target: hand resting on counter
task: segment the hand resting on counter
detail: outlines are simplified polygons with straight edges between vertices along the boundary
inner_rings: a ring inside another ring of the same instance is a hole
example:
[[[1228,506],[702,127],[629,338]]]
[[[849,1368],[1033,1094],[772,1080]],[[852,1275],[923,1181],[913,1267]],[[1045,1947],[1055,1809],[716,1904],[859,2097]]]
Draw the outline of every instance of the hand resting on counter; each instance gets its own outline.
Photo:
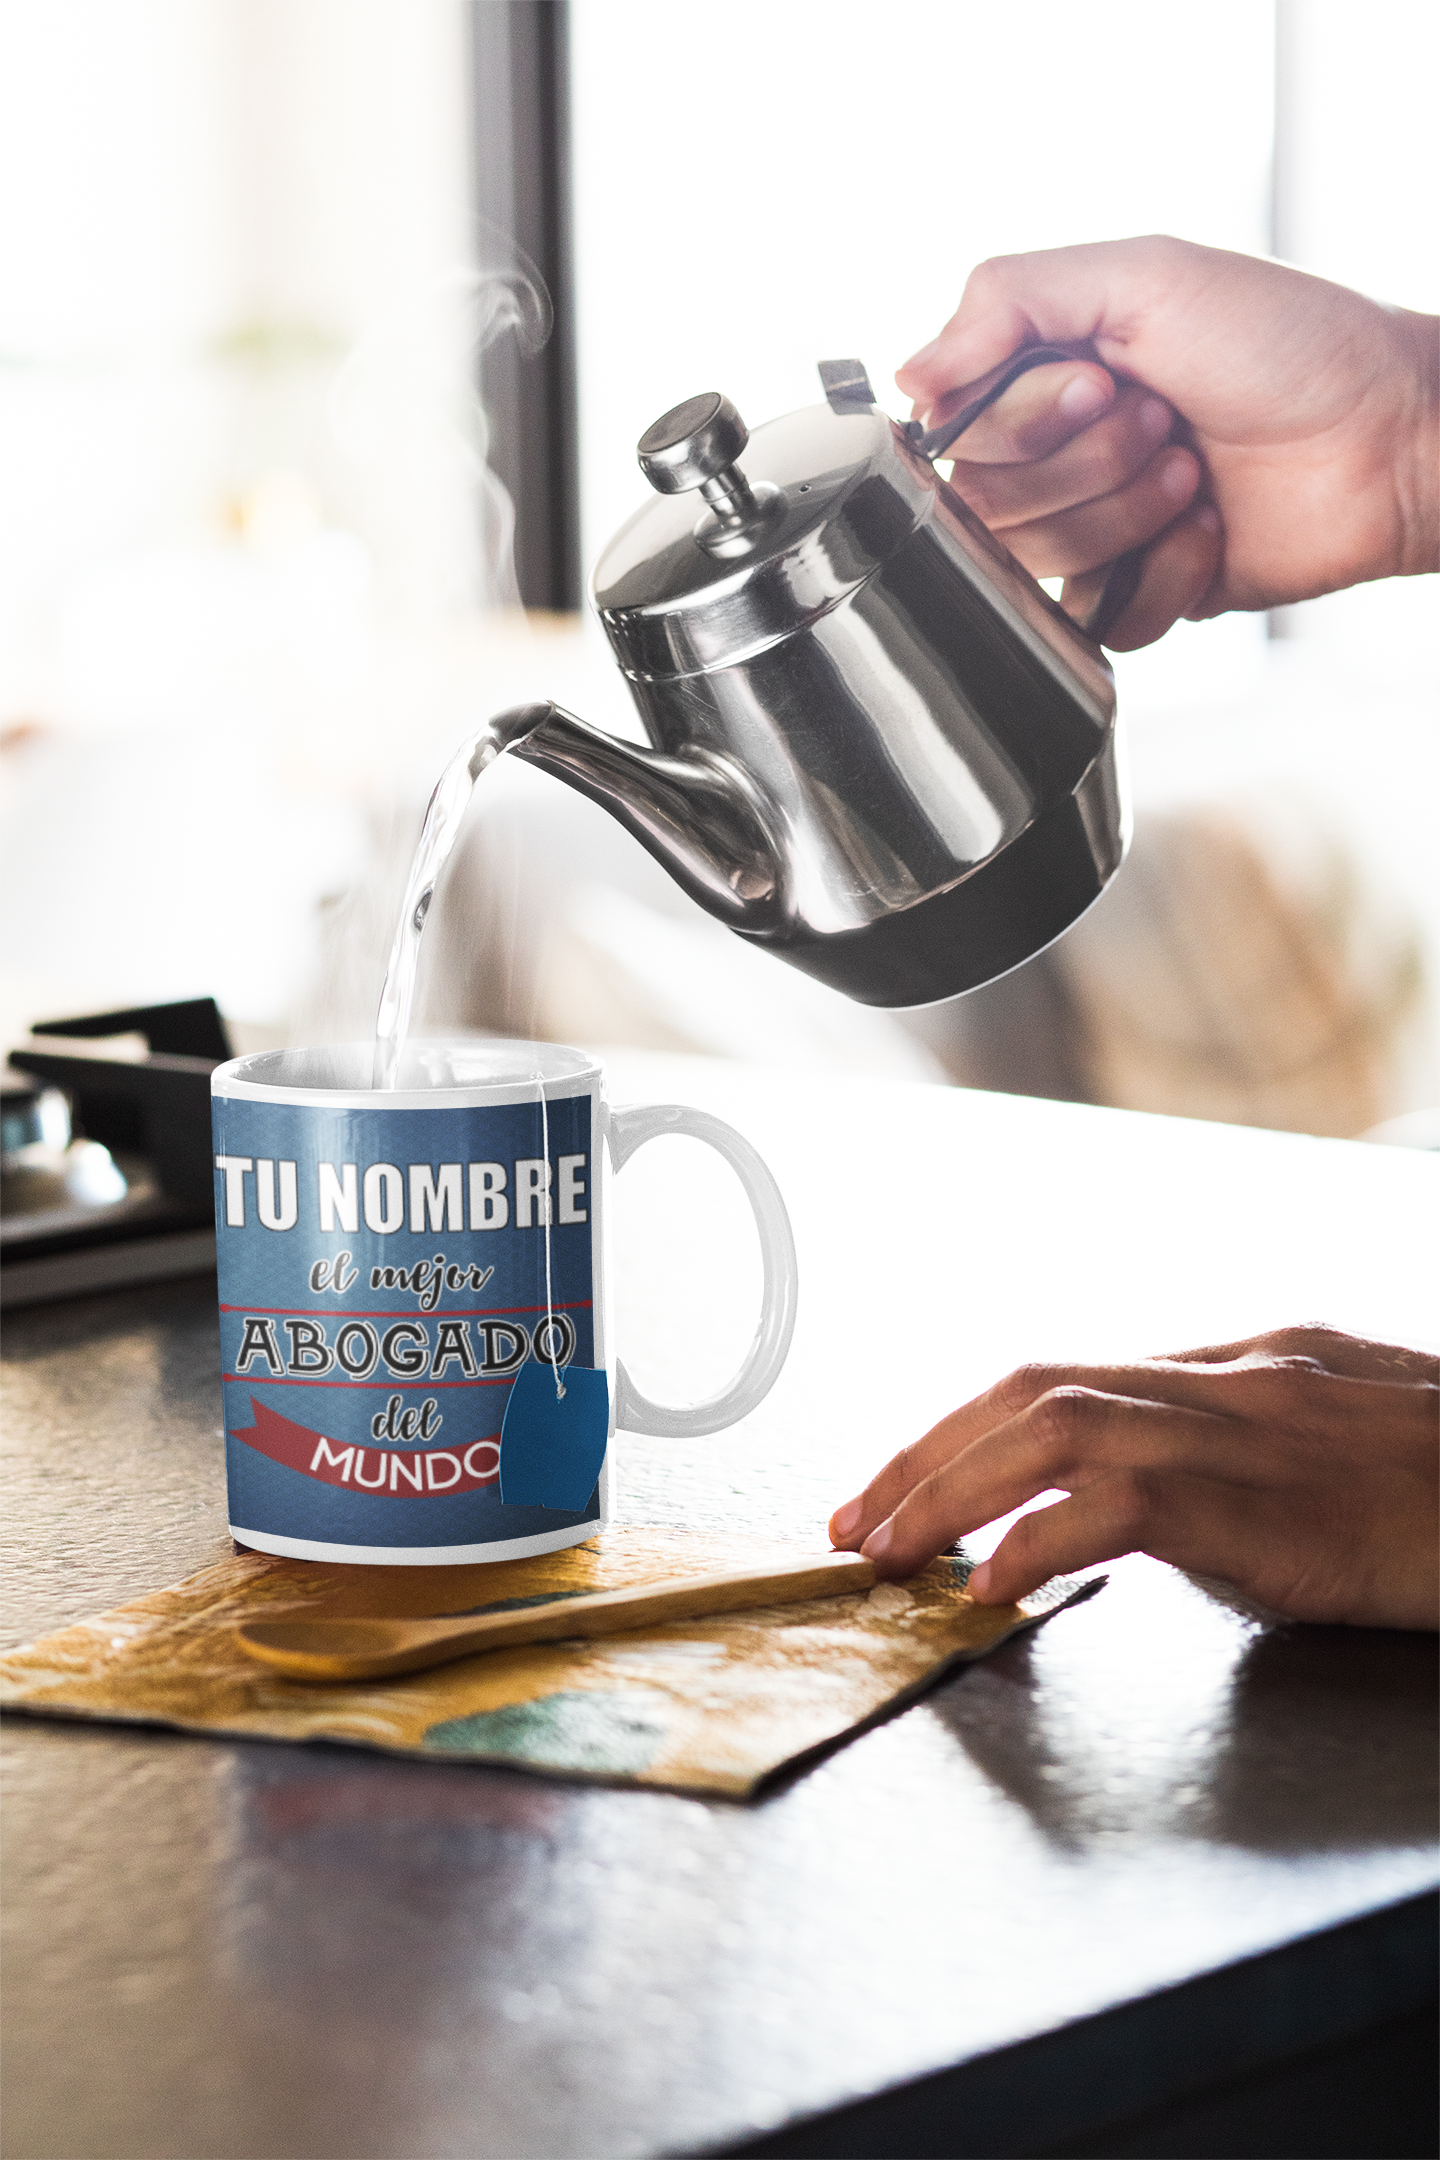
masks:
[[[1436,1628],[1440,1519],[1440,1361],[1426,1353],[1362,1340],[1327,1327],[1295,1327],[1253,1338],[1112,1367],[1025,1366],[953,1413],[887,1464],[861,1495],[836,1511],[829,1528],[836,1548],[863,1551],[885,1578],[909,1577],[956,1539],[1053,1488],[1069,1497],[1020,1518],[969,1581],[981,1604],[1017,1600],[1052,1576],[1139,1550],[1181,1568],[1222,1580],[1250,1599],[1296,1620],[1419,1629]]]

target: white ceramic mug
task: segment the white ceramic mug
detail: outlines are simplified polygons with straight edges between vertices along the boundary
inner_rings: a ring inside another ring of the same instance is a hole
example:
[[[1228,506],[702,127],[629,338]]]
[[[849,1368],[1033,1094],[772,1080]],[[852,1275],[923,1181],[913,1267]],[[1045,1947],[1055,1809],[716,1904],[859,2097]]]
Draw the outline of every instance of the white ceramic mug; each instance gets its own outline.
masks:
[[[260,1053],[220,1065],[212,1079],[222,1365],[231,1533],[244,1546],[295,1557],[374,1564],[458,1564],[554,1551],[584,1540],[608,1519],[614,1430],[692,1438],[730,1426],[762,1401],[783,1366],[794,1327],[798,1275],[788,1216],[774,1179],[751,1144],[716,1116],[675,1104],[610,1109],[600,1067],[583,1052],[550,1044],[465,1040],[412,1044],[394,1089],[372,1088],[369,1044]],[[682,1133],[711,1145],[735,1168],[753,1208],[765,1271],[760,1323],[739,1373],[719,1395],[692,1407],[657,1405],[640,1392],[614,1354],[604,1269],[605,1149],[616,1172],[648,1139]]]

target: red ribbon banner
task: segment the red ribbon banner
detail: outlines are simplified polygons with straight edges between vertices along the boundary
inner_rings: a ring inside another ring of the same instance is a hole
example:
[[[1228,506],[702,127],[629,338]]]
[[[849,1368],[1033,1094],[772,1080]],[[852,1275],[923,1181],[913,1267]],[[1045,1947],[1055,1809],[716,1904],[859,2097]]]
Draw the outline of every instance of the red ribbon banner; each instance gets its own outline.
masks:
[[[499,1433],[451,1448],[365,1448],[349,1443],[342,1444],[287,1418],[251,1396],[254,1426],[233,1430],[233,1437],[270,1459],[327,1484],[378,1494],[425,1497],[466,1494],[496,1481],[499,1475],[500,1441]]]

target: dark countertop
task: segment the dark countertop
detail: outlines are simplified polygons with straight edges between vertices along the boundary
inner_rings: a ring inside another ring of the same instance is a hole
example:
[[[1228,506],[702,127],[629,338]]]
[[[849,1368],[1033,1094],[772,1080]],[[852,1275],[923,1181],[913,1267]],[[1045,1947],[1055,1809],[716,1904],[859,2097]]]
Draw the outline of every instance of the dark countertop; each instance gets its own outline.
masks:
[[[473,1767],[7,1719],[7,2150],[17,2160],[125,2156],[657,2154],[756,2140],[755,2151],[936,2153],[1426,2150],[1391,2130],[1380,2144],[1184,2143],[1132,2126],[1304,2061],[1410,2075],[1406,2038],[1435,1990],[1436,1642],[1427,1636],[1263,1626],[1140,1557],[1103,1591],[753,1806],[569,1786]],[[24,1640],[192,1571],[226,1552],[212,1281],[148,1287],[19,1314],[7,1327],[8,1565],[4,1641]],[[846,1275],[829,1132],[796,1124],[799,1085],[748,1094],[702,1074],[687,1092],[725,1109],[761,1141],[792,1197],[802,1237],[810,1332],[768,1405],[731,1438],[694,1444],[622,1440],[624,1512],[631,1519],[813,1524],[929,1405],[945,1352],[964,1393],[987,1356],[1005,1356],[998,1319],[958,1355],[942,1344],[877,1394],[822,1352]],[[1071,1194],[1130,1152],[1148,1172],[1097,1266],[1131,1252],[1139,1324],[1156,1328],[1146,1209],[1155,1220],[1237,1163],[1247,1206],[1273,1224],[1279,1196],[1304,1194],[1318,1159],[1277,1138],[925,1090],[868,1090],[870,1107],[923,1108],[966,1160],[1008,1185],[1055,1176],[1084,1143]],[[1388,1150],[1332,1149],[1336,1191],[1407,1281],[1424,1246],[1429,1187],[1403,1182]],[[1376,1242],[1340,1260],[1335,1316],[1374,1291]],[[1277,1263],[1237,1259],[1238,1297]],[[633,1315],[644,1296],[644,1255],[627,1268]]]

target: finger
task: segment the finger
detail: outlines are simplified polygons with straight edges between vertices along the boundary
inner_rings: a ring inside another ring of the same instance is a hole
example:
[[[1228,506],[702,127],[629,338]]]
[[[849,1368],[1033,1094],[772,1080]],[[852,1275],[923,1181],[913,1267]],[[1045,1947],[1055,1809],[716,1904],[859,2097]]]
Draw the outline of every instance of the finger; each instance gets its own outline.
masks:
[[[1127,1463],[1160,1461],[1217,1474],[1258,1491],[1283,1483],[1292,1471],[1296,1449],[1348,1448],[1379,1419],[1403,1409],[1424,1416],[1433,1407],[1434,1369],[1357,1379],[1328,1372],[1310,1357],[1277,1358],[1241,1345],[1233,1363],[1160,1358],[1117,1367],[1025,1367],[953,1414],[886,1465],[866,1491],[831,1518],[831,1540],[842,1550],[866,1549],[876,1530],[925,1495],[916,1542],[936,1537],[935,1549],[1052,1487],[1065,1487]],[[1178,1426],[1159,1453],[1144,1419],[1163,1410],[1191,1412],[1206,1421],[1191,1434],[1204,1448],[1203,1456],[1177,1456]],[[1134,1429],[1123,1419],[1126,1408],[1143,1414]]]
[[[1246,1421],[1244,1431],[1294,1432],[1298,1424],[1317,1435],[1342,1436],[1367,1409],[1343,1380],[1301,1349],[1288,1358],[1266,1351],[1258,1339],[1208,1351],[1109,1366],[1032,1365],[1018,1369],[944,1419],[889,1461],[859,1496],[836,1510],[829,1527],[837,1549],[860,1550],[872,1533],[943,1472],[951,1481],[943,1489],[944,1505],[983,1511],[947,1531],[940,1545],[1086,1468],[1113,1467],[1119,1455],[1098,1456],[1085,1402],[1122,1398],[1131,1405],[1192,1411],[1217,1422],[1207,1437],[1207,1464],[1219,1468],[1220,1421]],[[1227,1475],[1265,1481],[1264,1459],[1245,1441],[1236,1456],[1227,1446],[1222,1460]],[[1027,1414],[1045,1404],[1045,1419],[1023,1429],[1045,1443],[1028,1454],[1010,1454]],[[1002,1451],[1007,1473],[982,1485],[995,1451]],[[1078,1456],[1067,1417],[1092,1446],[1088,1459]],[[1434,1367],[1422,1358],[1415,1379],[1428,1382]],[[938,1522],[945,1509],[933,1495],[930,1504]],[[976,1480],[974,1499],[962,1479]]]
[[[966,462],[985,464],[1026,463],[1047,457],[1111,409],[1117,401],[1117,384],[1108,371],[1095,362],[1059,362],[1033,368],[1023,375],[959,437]],[[929,409],[928,426],[939,426],[967,402],[968,386],[958,385]]]
[[[1165,1362],[1214,1364],[1233,1363],[1258,1354],[1274,1358],[1309,1358],[1333,1374],[1357,1378],[1432,1378],[1440,1366],[1435,1354],[1355,1336],[1325,1323],[1310,1323],[1270,1331],[1232,1344],[1192,1348],[1164,1354]]]
[[[1251,1349],[1227,1365],[1180,1360],[1157,1360],[1102,1376],[1106,1393],[1204,1413],[1225,1422],[1242,1440],[1237,1452],[1222,1443],[1209,1462],[1235,1482],[1259,1489],[1285,1483],[1297,1459],[1313,1458],[1317,1449],[1364,1456],[1373,1434],[1398,1418],[1433,1416],[1436,1381],[1432,1369],[1371,1371],[1358,1375],[1330,1371],[1311,1354],[1277,1355]],[[1091,1373],[1089,1392],[1100,1394],[1102,1375]]]
[[[1177,520],[1147,551],[1143,571],[1134,595],[1114,622],[1102,626],[1098,633],[1107,647],[1117,651],[1136,650],[1160,638],[1211,585],[1223,551],[1222,520],[1212,504],[1202,504]],[[1110,564],[1066,581],[1060,604],[1084,626],[1102,604]]]
[[[1256,1549],[1267,1531],[1246,1495],[1217,1482],[1180,1475],[1124,1472],[1097,1482],[1066,1499],[1021,1517],[988,1560],[972,1572],[966,1587],[978,1604],[1014,1603],[1054,1576],[1141,1551],[1172,1564],[1234,1579],[1246,1579],[1265,1555]]]
[[[1183,296],[1208,254],[1211,265],[1226,260],[1165,237],[1099,243],[993,258],[970,272],[958,309],[939,335],[904,364],[896,378],[903,392],[922,404],[940,399],[953,385],[978,379],[1026,343],[1091,344],[1102,359],[1133,380],[1145,381],[1185,408],[1190,387],[1212,363],[1204,351],[1190,355],[1191,340],[1180,339],[1177,357],[1173,327],[1178,316],[1184,324]],[[1171,337],[1157,339],[1149,330],[1155,321],[1173,326]]]
[[[1068,1386],[1051,1392],[1008,1424],[985,1435],[914,1488],[865,1541],[862,1549],[887,1577],[908,1577],[959,1537],[1052,1489],[1074,1492],[1118,1472],[1227,1475],[1244,1474],[1247,1453],[1243,1428],[1225,1417]]]
[[[1326,1373],[1312,1364],[1271,1360],[1220,1369],[1151,1363],[1056,1386],[1015,1416],[961,1447],[901,1495],[889,1516],[850,1539],[872,1559],[884,1558],[886,1574],[905,1575],[956,1538],[1051,1489],[1073,1490],[1122,1469],[1212,1477],[1257,1496],[1313,1476],[1318,1450],[1348,1455],[1386,1424],[1434,1417],[1435,1387],[1431,1380],[1355,1380]]]
[[[1327,1327],[1309,1327],[1277,1335],[1275,1345],[1276,1355],[1303,1355],[1318,1362],[1335,1375],[1359,1379],[1406,1379],[1434,1384],[1440,1373],[1440,1358],[1436,1354],[1400,1345],[1352,1337],[1339,1330]]]
[[[1079,1369],[1065,1388],[1077,1386],[1084,1392],[1203,1413],[1227,1422],[1247,1436],[1238,1455],[1226,1458],[1226,1475],[1258,1485],[1271,1482],[1284,1443],[1298,1439],[1305,1448],[1322,1441],[1346,1443],[1410,1390],[1423,1394],[1431,1378],[1426,1371],[1338,1373],[1304,1350],[1284,1355],[1251,1346],[1239,1345],[1230,1363],[1184,1358],[1145,1360],[1131,1367]]]
[[[961,439],[963,455],[952,464],[951,483],[973,511],[994,531],[1002,533],[1011,525],[1032,521],[1114,493],[1137,477],[1169,436],[1175,415],[1165,401],[1129,388],[1121,392],[1106,415],[1065,442],[1052,453],[1025,464],[972,462],[970,434]]]
[[[1226,1344],[1200,1346],[1160,1354],[1165,1363],[1214,1365],[1233,1364],[1259,1357],[1309,1354],[1316,1356],[1317,1362],[1328,1365],[1328,1358],[1320,1354],[1325,1338],[1340,1331],[1302,1325],[1292,1328],[1281,1329]]]
[[[842,1550],[857,1550],[874,1528],[891,1515],[908,1493],[953,1457],[991,1429],[1008,1423],[1014,1416],[1067,1379],[1065,1369],[1036,1364],[1015,1370],[989,1389],[947,1415],[917,1441],[898,1452],[857,1497],[837,1508],[828,1525],[833,1546]]]
[[[1042,341],[1034,323],[1023,308],[994,293],[986,300],[971,294],[988,266],[983,265],[970,276],[959,308],[934,339],[914,354],[898,370],[895,378],[900,391],[928,408],[938,403],[954,385],[976,381],[1027,343]]]
[[[1303,1449],[1355,1449],[1361,1456],[1381,1429],[1398,1441],[1428,1441],[1440,1428],[1440,1362],[1413,1351],[1407,1362],[1389,1365],[1356,1359],[1348,1373],[1327,1367],[1306,1345],[1285,1354],[1238,1345],[1236,1358],[1227,1365],[1195,1359],[1155,1359],[1104,1380],[1113,1393],[1128,1393],[1241,1421],[1254,1438],[1250,1470],[1237,1473],[1243,1482],[1269,1484],[1282,1463],[1282,1440],[1298,1441]],[[1386,1356],[1406,1357],[1386,1345]]]
[[[1120,1397],[1150,1405],[1165,1403],[1221,1417],[1274,1409],[1274,1391],[1262,1399],[1253,1364],[1225,1370],[1158,1358],[1127,1365],[1076,1367],[1035,1364],[1016,1369],[896,1454],[858,1496],[836,1510],[828,1526],[833,1546],[855,1551],[916,1492],[963,1455],[973,1471],[983,1472],[989,1456],[973,1452],[993,1434],[1007,1447],[1020,1419],[1043,1400],[1050,1406],[1051,1429],[1068,1413],[1053,1406],[1072,1396]],[[992,1505],[972,1522],[950,1530],[942,1544],[1058,1482],[1074,1467],[1072,1457],[1053,1453],[1017,1467],[1015,1487],[1003,1482],[986,1488]]]
[[[1073,578],[1157,537],[1187,507],[1201,481],[1200,461],[1186,448],[1173,446],[1160,451],[1133,482],[1110,495],[1049,517],[1005,529],[1005,545],[1033,576]]]

